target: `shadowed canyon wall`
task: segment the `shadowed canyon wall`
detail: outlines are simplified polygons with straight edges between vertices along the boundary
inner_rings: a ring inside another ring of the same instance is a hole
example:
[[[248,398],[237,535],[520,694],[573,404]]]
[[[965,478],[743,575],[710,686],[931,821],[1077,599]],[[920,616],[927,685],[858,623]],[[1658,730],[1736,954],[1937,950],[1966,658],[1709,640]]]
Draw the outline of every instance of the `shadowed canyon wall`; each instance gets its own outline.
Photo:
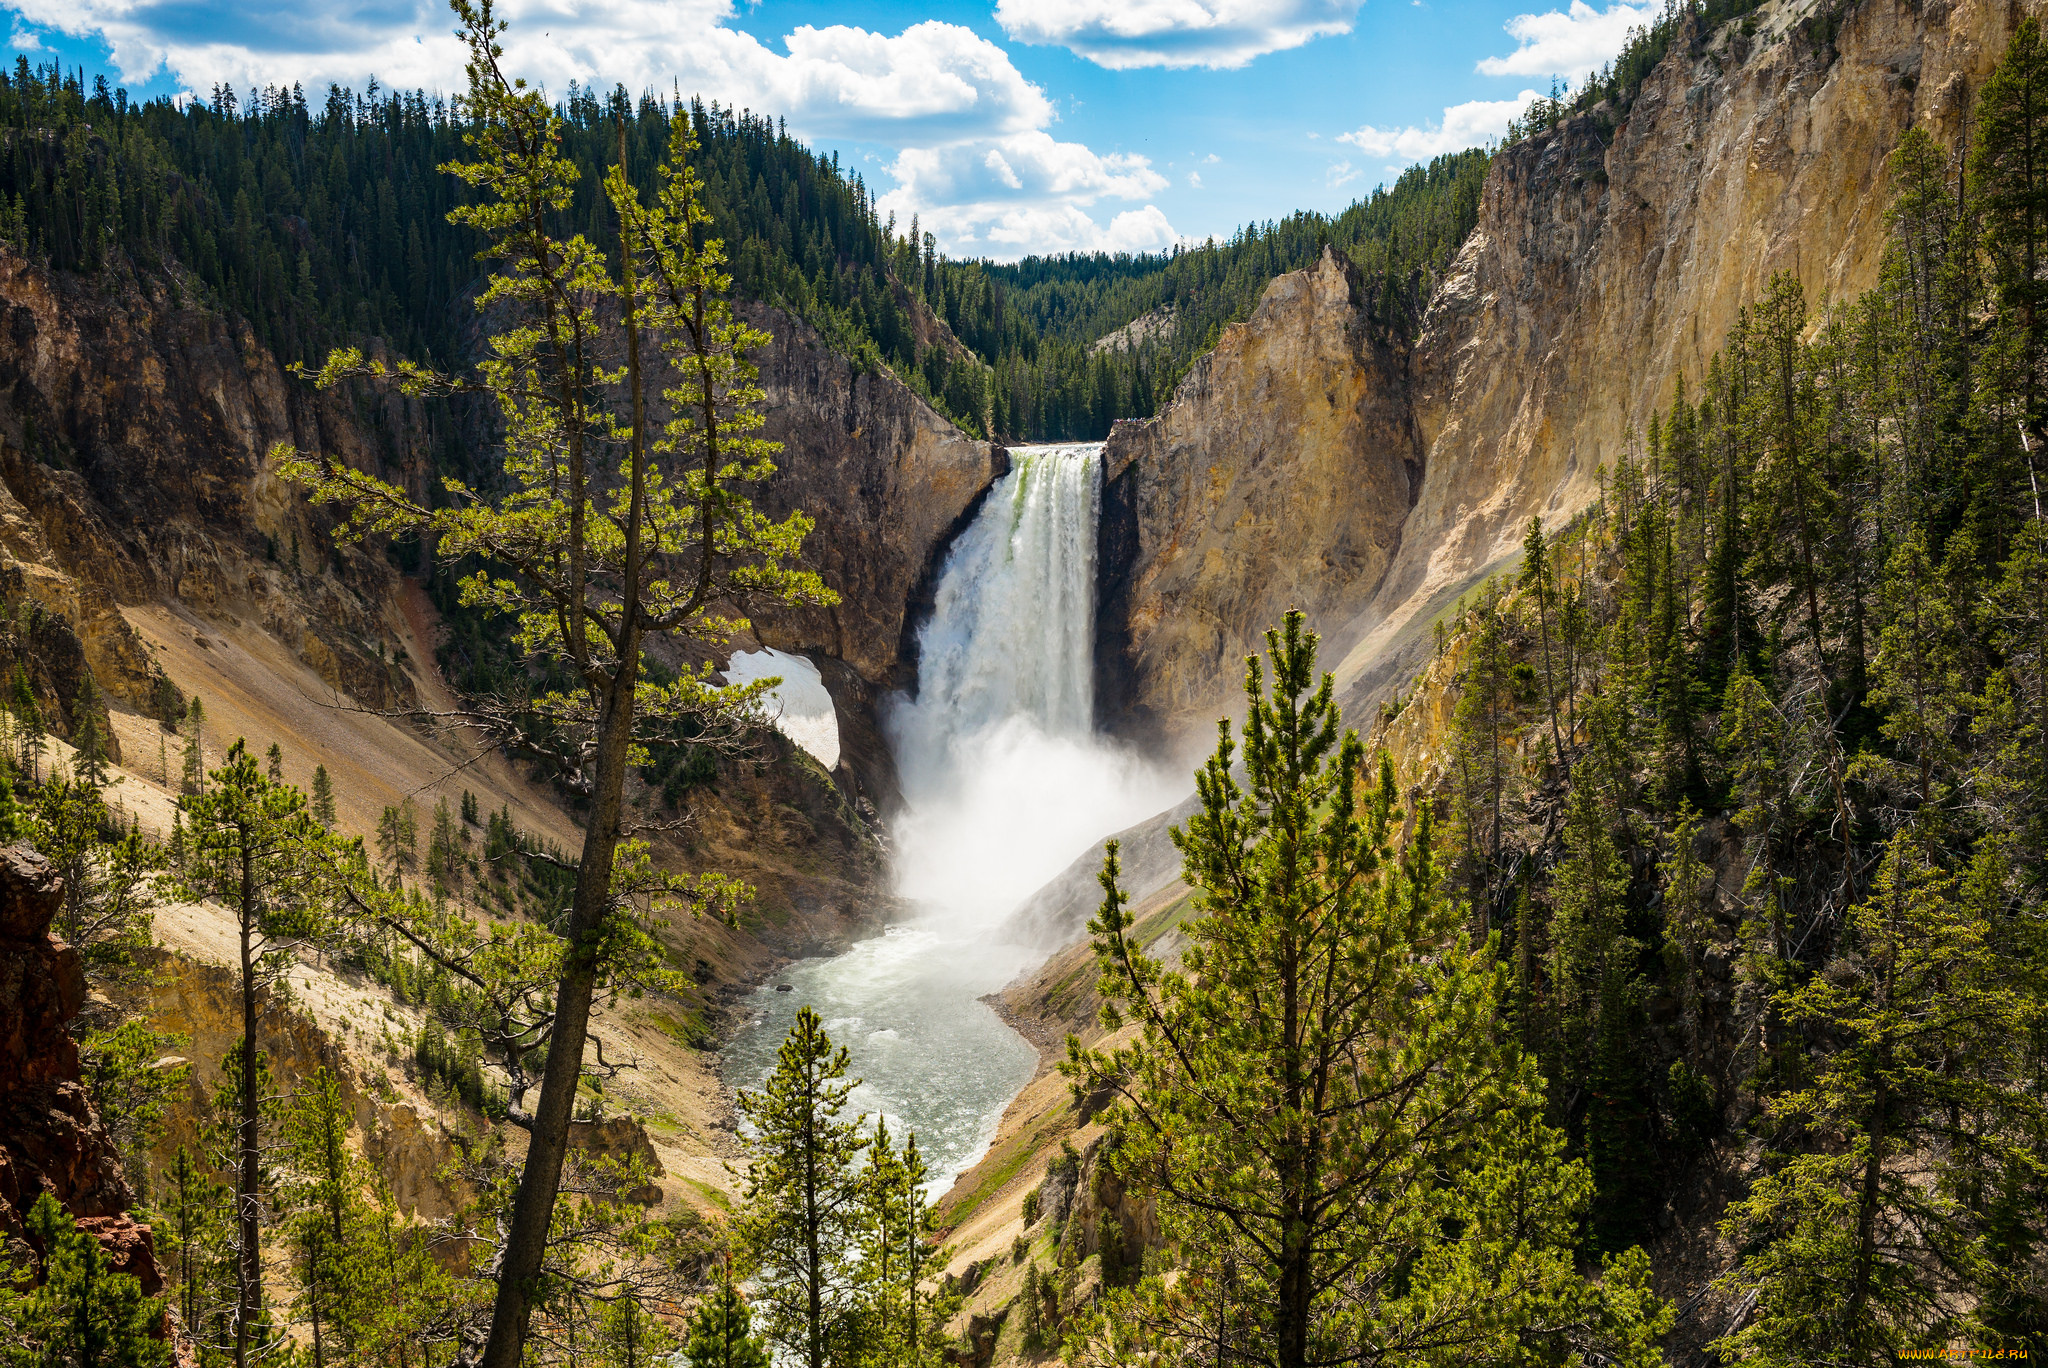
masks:
[[[763,507],[779,516],[800,508],[817,523],[805,549],[805,559],[842,597],[836,608],[785,614],[757,625],[764,642],[783,649],[817,651],[846,663],[871,687],[904,687],[914,681],[911,633],[919,597],[928,596],[937,561],[983,493],[1008,466],[1002,449],[968,437],[886,370],[861,370],[829,348],[810,326],[777,310],[749,305],[747,320],[771,334],[772,342],[755,356],[767,397],[765,435],[784,444],[777,476],[757,497]]]
[[[151,709],[152,667],[119,607],[174,598],[195,611],[260,623],[337,689],[375,707],[410,698],[405,677],[378,653],[395,578],[386,564],[356,548],[332,548],[322,519],[273,475],[270,446],[284,440],[421,485],[430,434],[409,406],[394,400],[376,424],[369,405],[313,392],[258,343],[246,324],[206,311],[173,278],[120,276],[89,282],[57,273],[0,247],[0,574],[10,595],[25,594],[72,624],[99,684],[124,701]]]
[[[479,436],[442,432],[417,405],[363,393],[319,395],[258,344],[246,325],[205,310],[171,278],[117,278],[112,285],[52,273],[0,247],[0,552],[14,592],[26,591],[75,625],[100,682],[133,703],[147,701],[149,664],[119,618],[119,606],[175,598],[193,610],[260,622],[337,687],[368,703],[396,702],[405,682],[375,649],[397,580],[380,558],[329,544],[329,521],[274,477],[267,452],[281,440],[379,472],[424,494],[435,446]],[[760,357],[770,437],[785,443],[779,474],[759,500],[773,514],[801,507],[818,521],[805,554],[843,596],[838,608],[760,625],[764,641],[839,657],[873,685],[896,680],[907,605],[962,514],[999,472],[1000,452],[965,436],[886,371],[858,372],[799,320],[753,305],[749,315],[774,338]]]

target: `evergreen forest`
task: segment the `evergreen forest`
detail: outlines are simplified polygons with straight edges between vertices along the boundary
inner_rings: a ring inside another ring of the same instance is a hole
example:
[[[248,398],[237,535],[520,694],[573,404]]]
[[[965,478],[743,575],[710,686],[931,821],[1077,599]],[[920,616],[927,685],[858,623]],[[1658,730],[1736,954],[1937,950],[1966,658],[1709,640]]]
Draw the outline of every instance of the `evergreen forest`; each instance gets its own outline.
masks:
[[[1352,254],[1388,327],[1412,329],[1431,286],[1473,224],[1488,154],[1468,151],[1417,168],[1331,220],[1308,213],[1245,228],[1230,239],[1158,254],[1031,259],[1011,266],[945,259],[918,223],[879,218],[870,187],[763,116],[691,102],[711,233],[728,244],[736,294],[795,313],[858,365],[887,367],[966,430],[1016,441],[1101,439],[1116,419],[1149,417],[1193,359],[1254,306],[1268,279],[1309,264],[1327,243]],[[73,273],[169,272],[182,299],[244,318],[282,359],[313,364],[333,345],[381,340],[420,363],[456,364],[474,343],[474,296],[482,277],[471,234],[446,216],[469,192],[441,168],[462,154],[465,126],[452,101],[418,91],[330,89],[311,102],[303,89],[213,90],[207,100],[130,102],[125,91],[19,57],[11,75],[0,75],[0,237]],[[657,98],[571,86],[560,102],[566,153],[580,172],[564,219],[604,243],[614,234],[601,189],[623,123],[632,176],[649,186],[668,135],[670,108]],[[1135,347],[1095,347],[1106,335],[1158,310],[1172,325]]]
[[[1510,980],[1502,1018],[1547,1079],[1545,1108],[1595,1183],[1586,1247],[1615,1251],[1653,1240],[1673,1197],[1711,1170],[1740,1184],[1720,1231],[1741,1258],[1724,1285],[1755,1310],[1719,1349],[1730,1362],[1887,1363],[1943,1343],[2039,1347],[2048,1333],[2048,1110],[2048,517],[2044,517],[2048,325],[2036,263],[2048,242],[2044,173],[2029,151],[2047,128],[2048,49],[2029,20],[1982,93],[1968,143],[1946,148],[1916,128],[1892,154],[1890,240],[1880,285],[1857,300],[1815,301],[1781,275],[1743,313],[1703,375],[1671,377],[1670,401],[1608,472],[1601,502],[1566,528],[1530,525],[1519,569],[1491,580],[1437,625],[1437,657],[1426,679],[1458,696],[1447,792],[1458,818],[1450,878]],[[1399,699],[1384,710],[1387,735],[1401,730]]]

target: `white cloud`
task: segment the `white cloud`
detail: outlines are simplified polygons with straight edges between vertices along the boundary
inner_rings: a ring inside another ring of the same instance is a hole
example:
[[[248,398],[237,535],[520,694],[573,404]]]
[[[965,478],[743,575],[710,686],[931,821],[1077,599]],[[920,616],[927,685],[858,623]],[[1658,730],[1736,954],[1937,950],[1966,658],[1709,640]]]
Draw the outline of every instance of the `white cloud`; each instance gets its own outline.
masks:
[[[1196,171],[1190,171],[1187,176],[1187,182],[1191,188],[1198,189],[1204,188],[1201,178],[1200,173]]]
[[[985,165],[1002,185],[1013,190],[1022,188],[1022,182],[999,149],[991,149],[983,160]]]
[[[1101,197],[1139,198],[1166,188],[1168,182],[1141,156],[1126,154],[1099,155],[1082,144],[1057,141],[1040,129],[997,140],[993,147],[980,143],[904,150],[889,169],[900,185],[881,201],[885,209],[901,200],[909,204],[1028,199],[1051,195],[1089,204]]]
[[[888,169],[898,185],[879,200],[878,208],[904,222],[916,213],[922,230],[934,233],[949,253],[1007,258],[1043,251],[1090,250],[1151,250],[1171,245],[1174,235],[1162,212],[1150,204],[1117,213],[1105,227],[1088,212],[1101,199],[1140,201],[1166,188],[1169,182],[1141,155],[1097,153],[1082,144],[1058,141],[1041,129],[992,140],[904,150]]]
[[[1013,41],[1061,46],[1106,68],[1175,67],[1237,68],[1266,53],[1298,47],[1318,37],[1349,32],[1362,0],[998,0],[994,17]]]
[[[1326,187],[1333,189],[1339,188],[1358,178],[1361,173],[1347,160],[1330,165],[1326,174]]]
[[[1000,48],[963,27],[928,20],[892,37],[852,27],[799,27],[782,40],[784,53],[725,25],[734,12],[728,0],[506,0],[498,10],[512,24],[506,39],[507,69],[559,93],[570,81],[620,83],[633,92],[672,89],[786,117],[803,134],[906,141],[982,136],[1043,126],[1053,115],[1044,91],[1026,81]],[[316,91],[328,81],[357,86],[373,75],[389,87],[453,90],[463,82],[463,49],[452,33],[452,17],[438,0],[346,0],[338,5],[283,10],[259,0],[227,0],[199,11],[148,0],[19,0],[18,11],[27,21],[78,36],[102,36],[123,78],[138,83],[165,69],[192,90],[298,81]]]
[[[1623,48],[1629,28],[1650,26],[1659,8],[1654,0],[1633,4],[1615,0],[1602,12],[1581,0],[1571,0],[1568,11],[1517,14],[1504,27],[1518,43],[1516,50],[1502,57],[1481,58],[1476,70],[1485,75],[1560,75],[1575,81],[1609,62]]]
[[[1411,126],[1385,129],[1368,126],[1338,136],[1338,141],[1350,144],[1371,157],[1395,157],[1408,164],[1487,143],[1501,137],[1508,123],[1540,96],[1535,90],[1526,90],[1514,98],[1497,101],[1473,101],[1445,108],[1440,124],[1424,127]]]
[[[1045,133],[1057,114],[1045,91],[1024,78],[1001,47],[958,25],[926,20],[892,36],[846,25],[798,27],[773,45],[732,27],[733,0],[500,0],[498,12],[510,22],[504,61],[507,70],[560,95],[571,81],[693,95],[785,118],[799,137],[856,139],[899,149],[888,168],[899,183],[881,208],[918,213],[947,246],[1005,255],[1073,247],[1169,245],[1173,235],[1151,205],[1097,224],[1087,211],[1101,198],[1141,200],[1167,184],[1142,157],[1103,156]],[[21,19],[15,46],[26,51],[33,26],[103,39],[122,78],[138,84],[164,70],[189,90],[301,82],[316,102],[326,82],[360,87],[372,74],[387,87],[453,91],[463,83],[464,53],[443,0],[340,0],[325,6],[279,8],[267,0],[219,0],[193,7],[158,0],[11,0]]]
[[[991,213],[988,206],[949,206],[933,210],[924,220],[962,255],[983,255],[1000,260],[1012,260],[1026,255],[1071,252],[1156,252],[1170,248],[1178,238],[1163,212],[1151,204],[1115,214],[1105,226],[1071,203],[1009,207]]]

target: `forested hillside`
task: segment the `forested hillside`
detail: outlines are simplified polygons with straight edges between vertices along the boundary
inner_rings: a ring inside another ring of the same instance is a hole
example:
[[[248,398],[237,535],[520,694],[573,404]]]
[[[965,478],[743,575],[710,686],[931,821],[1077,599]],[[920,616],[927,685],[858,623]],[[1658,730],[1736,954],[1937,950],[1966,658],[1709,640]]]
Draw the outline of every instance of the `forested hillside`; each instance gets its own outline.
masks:
[[[1439,159],[1332,219],[1308,213],[1245,229],[1228,241],[1152,256],[1072,256],[1003,266],[941,259],[929,234],[878,217],[869,187],[762,116],[692,103],[712,234],[729,244],[737,292],[791,310],[857,363],[887,365],[963,428],[1015,440],[1101,438],[1115,419],[1149,416],[1193,358],[1254,304],[1268,279],[1307,264],[1326,241],[1350,251],[1366,273],[1388,327],[1408,327],[1471,224],[1489,156],[1481,150]],[[439,168],[461,155],[464,128],[448,101],[416,91],[331,89],[316,103],[302,89],[214,90],[206,101],[132,103],[124,91],[18,57],[12,76],[1,75],[0,237],[66,271],[173,268],[216,306],[250,318],[260,339],[291,360],[312,361],[335,343],[381,336],[402,353],[443,364],[461,355],[475,322],[467,300],[481,272],[469,234],[445,218],[466,192]],[[667,134],[667,110],[657,99],[571,86],[563,101],[568,152],[581,172],[568,219],[607,244],[616,230],[601,207],[602,170],[616,157],[621,123],[634,178],[647,183]],[[1150,311],[1165,309],[1172,320],[1161,336],[1134,348],[1091,351],[1089,344]]]
[[[1496,580],[1440,630],[1437,674],[1460,698],[1443,780],[1461,820],[1456,873],[1480,930],[1496,932],[1513,985],[1508,1027],[1541,1062],[1551,1111],[1595,1176],[1589,1246],[1613,1250],[1657,1238],[1659,1218],[1713,1170],[1737,1184],[1721,1228],[1740,1262],[1721,1285],[1734,1316],[1722,1352],[1747,1363],[1878,1362],[1940,1342],[2041,1345],[2048,1323],[2040,1240],[2048,1233],[2048,1117],[2041,1091],[2048,1044],[2048,537],[2040,453],[2048,425],[2048,322],[2036,263],[2048,245],[2048,173],[2029,152],[2048,131],[2048,51],[2030,20],[1980,98],[1969,144],[1950,150],[1915,128],[1894,154],[1890,249],[1878,289],[1830,307],[1780,275],[1743,315],[1704,375],[1674,377],[1675,398],[1617,464],[1594,511],[1568,528],[1530,527],[1520,574]],[[1388,736],[1417,735],[1420,718],[1393,716]]]
[[[927,276],[925,292],[959,337],[996,369],[994,403],[999,430],[1047,439],[1102,437],[1115,419],[1150,416],[1197,357],[1214,346],[1223,327],[1247,317],[1274,276],[1309,267],[1331,243],[1351,257],[1367,281],[1373,316],[1386,328],[1404,335],[1414,328],[1439,276],[1473,226],[1490,153],[1473,149],[1409,169],[1396,182],[1332,218],[1307,212],[1247,227],[1227,241],[1157,256],[1096,254],[1027,259],[1014,265],[948,264]],[[1148,315],[1158,321],[1142,338],[1097,343]]]

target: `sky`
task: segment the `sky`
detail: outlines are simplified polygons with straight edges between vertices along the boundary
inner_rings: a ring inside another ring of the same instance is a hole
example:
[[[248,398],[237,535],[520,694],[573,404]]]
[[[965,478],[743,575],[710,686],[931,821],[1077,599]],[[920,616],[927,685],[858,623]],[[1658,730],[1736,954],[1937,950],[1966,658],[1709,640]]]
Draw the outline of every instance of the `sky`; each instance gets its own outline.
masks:
[[[1034,252],[1161,250],[1303,209],[1335,212],[1419,160],[1495,140],[1515,113],[1559,76],[1574,84],[1619,51],[1631,26],[1650,23],[1657,0],[1209,0],[498,0],[510,70],[559,93],[571,82],[689,94],[785,118],[791,132],[863,176],[902,229],[914,215],[948,255],[1009,260]],[[15,51],[106,77],[138,98],[298,82],[316,106],[330,83],[458,91],[464,63],[446,0],[22,0],[3,6]]]

